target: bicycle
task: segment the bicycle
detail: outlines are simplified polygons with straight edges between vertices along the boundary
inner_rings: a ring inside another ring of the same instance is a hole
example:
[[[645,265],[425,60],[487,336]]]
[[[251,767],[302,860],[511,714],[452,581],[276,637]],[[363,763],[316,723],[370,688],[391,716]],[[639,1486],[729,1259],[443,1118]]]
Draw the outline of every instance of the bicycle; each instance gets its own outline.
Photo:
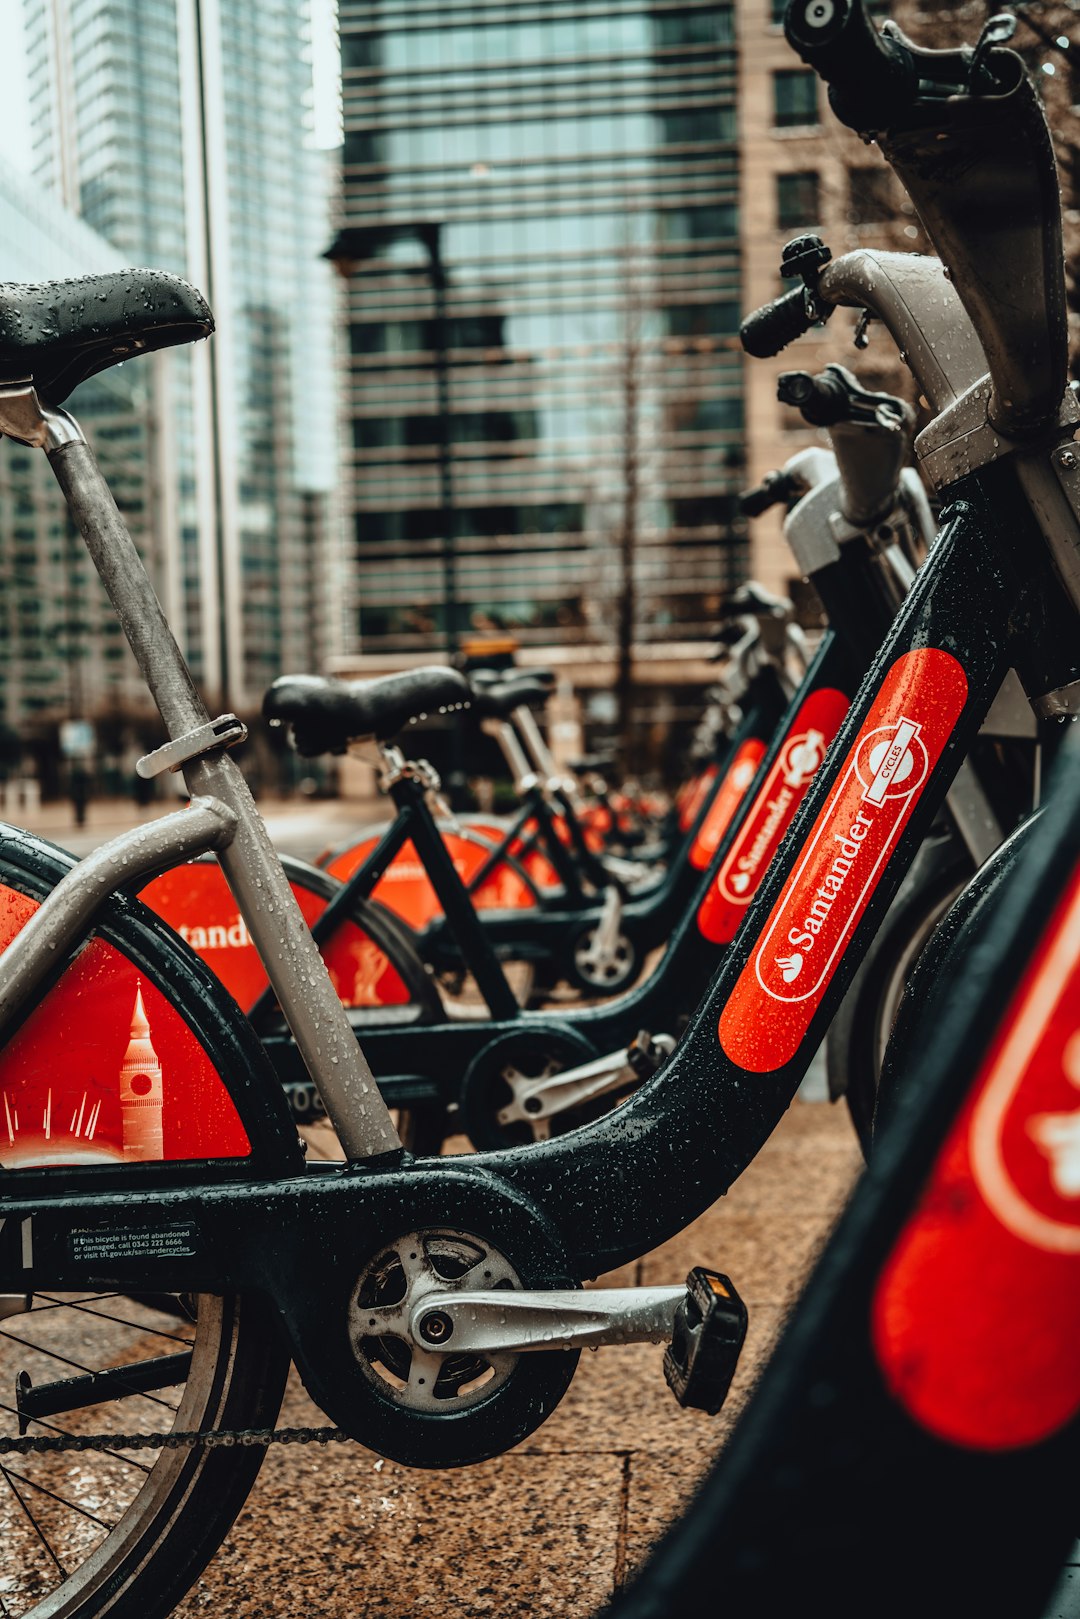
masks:
[[[248,1153],[196,1157],[10,1170],[3,1176],[0,1287],[9,1297],[64,1290],[215,1294],[183,1370],[187,1451],[160,1451],[137,1497],[148,1501],[106,1534],[106,1553],[74,1571],[83,1612],[94,1611],[106,1576],[149,1613],[162,1609],[221,1532],[252,1467],[214,1436],[262,1441],[242,1424],[266,1413],[285,1353],[268,1337],[246,1383],[238,1371],[249,1294],[269,1301],[311,1395],[340,1430],[412,1465],[458,1465],[514,1444],[547,1415],[573,1373],[573,1344],[672,1334],[685,1289],[613,1299],[590,1293],[584,1315],[574,1310],[577,1283],[653,1248],[716,1198],[749,1161],[789,1102],[876,924],[939,809],[952,776],[1011,664],[1045,713],[1069,712],[1076,683],[1075,514],[1068,499],[1077,405],[1064,388],[1058,221],[1045,206],[1030,229],[1032,199],[1050,198],[1053,164],[1033,93],[1011,54],[989,43],[981,55],[931,59],[926,76],[955,75],[908,180],[921,216],[942,231],[955,284],[931,265],[867,254],[805,264],[809,291],[757,323],[789,335],[833,302],[858,301],[900,337],[925,394],[938,409],[923,458],[954,494],[941,531],[714,980],[671,1058],[616,1111],[565,1137],[471,1159],[404,1160],[383,1104],[225,747],[237,727],[204,719],[85,444],[64,414],[35,405],[16,377],[0,395],[0,429],[44,448],[119,608],[171,732],[160,762],[184,765],[194,807],[67,873],[0,957],[0,999],[8,1017],[25,1010],[97,912],[155,982],[150,937],[174,974],[168,992],[217,1056],[232,1035],[232,1058],[219,1067],[218,1117],[244,1127]],[[101,898],[187,847],[216,844],[266,957],[272,980],[349,1158],[345,1166],[302,1166],[285,1102],[249,1032],[189,953],[123,896]],[[994,382],[983,384],[982,352],[957,298],[973,251],[953,157],[933,136],[942,126],[966,140],[965,187],[999,157],[1008,160],[1016,219],[999,208],[991,223],[1010,230],[1011,272],[1026,254],[1038,296],[1033,314],[1000,297],[997,261],[973,304]],[[91,301],[103,292],[108,343],[149,343],[167,331],[206,331],[205,310],[169,280],[104,277],[84,284]],[[0,357],[62,387],[40,364],[52,352],[71,378],[76,354],[101,364],[67,289],[44,338],[30,319]],[[33,888],[33,863],[65,865],[23,837],[3,843],[4,883]],[[967,96],[974,67],[1001,89],[988,98]],[[734,1315],[714,1291],[707,1310],[737,1337]],[[1030,344],[1019,372],[1009,359],[1017,320]],[[211,1459],[233,1493],[206,1491]],[[123,289],[146,286],[136,320]],[[33,303],[9,292],[8,309],[29,317]],[[87,1454],[104,1455],[110,1441],[86,1433]],[[182,1479],[186,1513],[167,1514]],[[694,1372],[688,1340],[681,1371]],[[48,1025],[48,998],[33,1015]]]

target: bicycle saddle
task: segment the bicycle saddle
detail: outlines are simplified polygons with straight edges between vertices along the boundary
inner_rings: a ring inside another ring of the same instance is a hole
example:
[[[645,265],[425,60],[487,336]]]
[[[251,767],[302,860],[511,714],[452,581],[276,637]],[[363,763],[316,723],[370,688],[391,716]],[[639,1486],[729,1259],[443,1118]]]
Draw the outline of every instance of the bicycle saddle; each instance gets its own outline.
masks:
[[[576,773],[600,773],[613,767],[617,761],[617,755],[613,752],[600,752],[588,755],[584,755],[567,763],[567,768]]]
[[[476,714],[482,718],[507,719],[517,707],[543,704],[550,694],[550,687],[541,680],[529,678],[517,678],[503,682],[471,682],[472,706]]]
[[[468,679],[474,690],[481,686],[502,685],[516,682],[539,683],[549,690],[556,684],[556,675],[554,670],[545,668],[516,668],[500,669],[492,667],[484,667],[468,671]]]
[[[196,340],[214,331],[214,318],[202,294],[189,283],[167,272],[152,269],[121,271],[45,283],[0,283],[0,383],[32,377],[40,398],[48,404],[59,405],[77,385],[94,374],[136,354]]]
[[[431,713],[470,707],[472,694],[463,674],[447,666],[427,666],[366,681],[347,682],[308,675],[280,676],[264,694],[263,715],[273,725],[290,724],[297,751],[308,757],[325,752],[342,752],[350,741],[371,738],[388,742],[408,724]]]

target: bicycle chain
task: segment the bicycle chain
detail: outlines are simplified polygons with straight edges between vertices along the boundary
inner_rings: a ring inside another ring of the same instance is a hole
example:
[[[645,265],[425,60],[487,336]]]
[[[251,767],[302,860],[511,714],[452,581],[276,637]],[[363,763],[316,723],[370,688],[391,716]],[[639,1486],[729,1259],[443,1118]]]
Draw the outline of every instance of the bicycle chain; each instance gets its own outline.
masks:
[[[320,1428],[290,1427],[292,1428],[194,1431],[175,1431],[168,1433],[93,1435],[62,1434],[58,1435],[0,1436],[0,1455],[37,1453],[192,1448],[199,1443],[211,1449],[235,1446],[267,1447],[273,1444],[347,1443],[352,1437],[342,1430],[328,1427]]]

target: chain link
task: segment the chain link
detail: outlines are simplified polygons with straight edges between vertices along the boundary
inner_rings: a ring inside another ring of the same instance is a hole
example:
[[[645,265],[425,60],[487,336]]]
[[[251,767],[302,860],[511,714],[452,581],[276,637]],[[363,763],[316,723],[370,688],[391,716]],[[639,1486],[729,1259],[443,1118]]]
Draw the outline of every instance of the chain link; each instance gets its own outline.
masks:
[[[267,1447],[273,1444],[325,1444],[348,1442],[351,1436],[342,1430],[328,1427],[316,1428],[290,1427],[292,1428],[191,1431],[140,1434],[0,1436],[0,1455],[70,1452],[192,1448],[199,1443],[210,1448],[241,1446]]]

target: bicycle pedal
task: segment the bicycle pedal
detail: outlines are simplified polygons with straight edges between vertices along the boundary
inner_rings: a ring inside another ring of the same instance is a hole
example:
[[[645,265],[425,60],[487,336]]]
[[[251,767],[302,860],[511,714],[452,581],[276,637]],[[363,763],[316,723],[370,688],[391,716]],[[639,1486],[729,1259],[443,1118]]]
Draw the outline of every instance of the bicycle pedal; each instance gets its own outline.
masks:
[[[659,1049],[648,1030],[640,1030],[627,1049],[626,1058],[629,1066],[637,1078],[643,1081],[653,1076],[659,1069],[668,1052]]]
[[[727,1276],[697,1265],[688,1273],[686,1297],[676,1310],[671,1343],[665,1353],[663,1364],[665,1378],[680,1405],[715,1415],[720,1411],[732,1382],[748,1327],[748,1310]]]

